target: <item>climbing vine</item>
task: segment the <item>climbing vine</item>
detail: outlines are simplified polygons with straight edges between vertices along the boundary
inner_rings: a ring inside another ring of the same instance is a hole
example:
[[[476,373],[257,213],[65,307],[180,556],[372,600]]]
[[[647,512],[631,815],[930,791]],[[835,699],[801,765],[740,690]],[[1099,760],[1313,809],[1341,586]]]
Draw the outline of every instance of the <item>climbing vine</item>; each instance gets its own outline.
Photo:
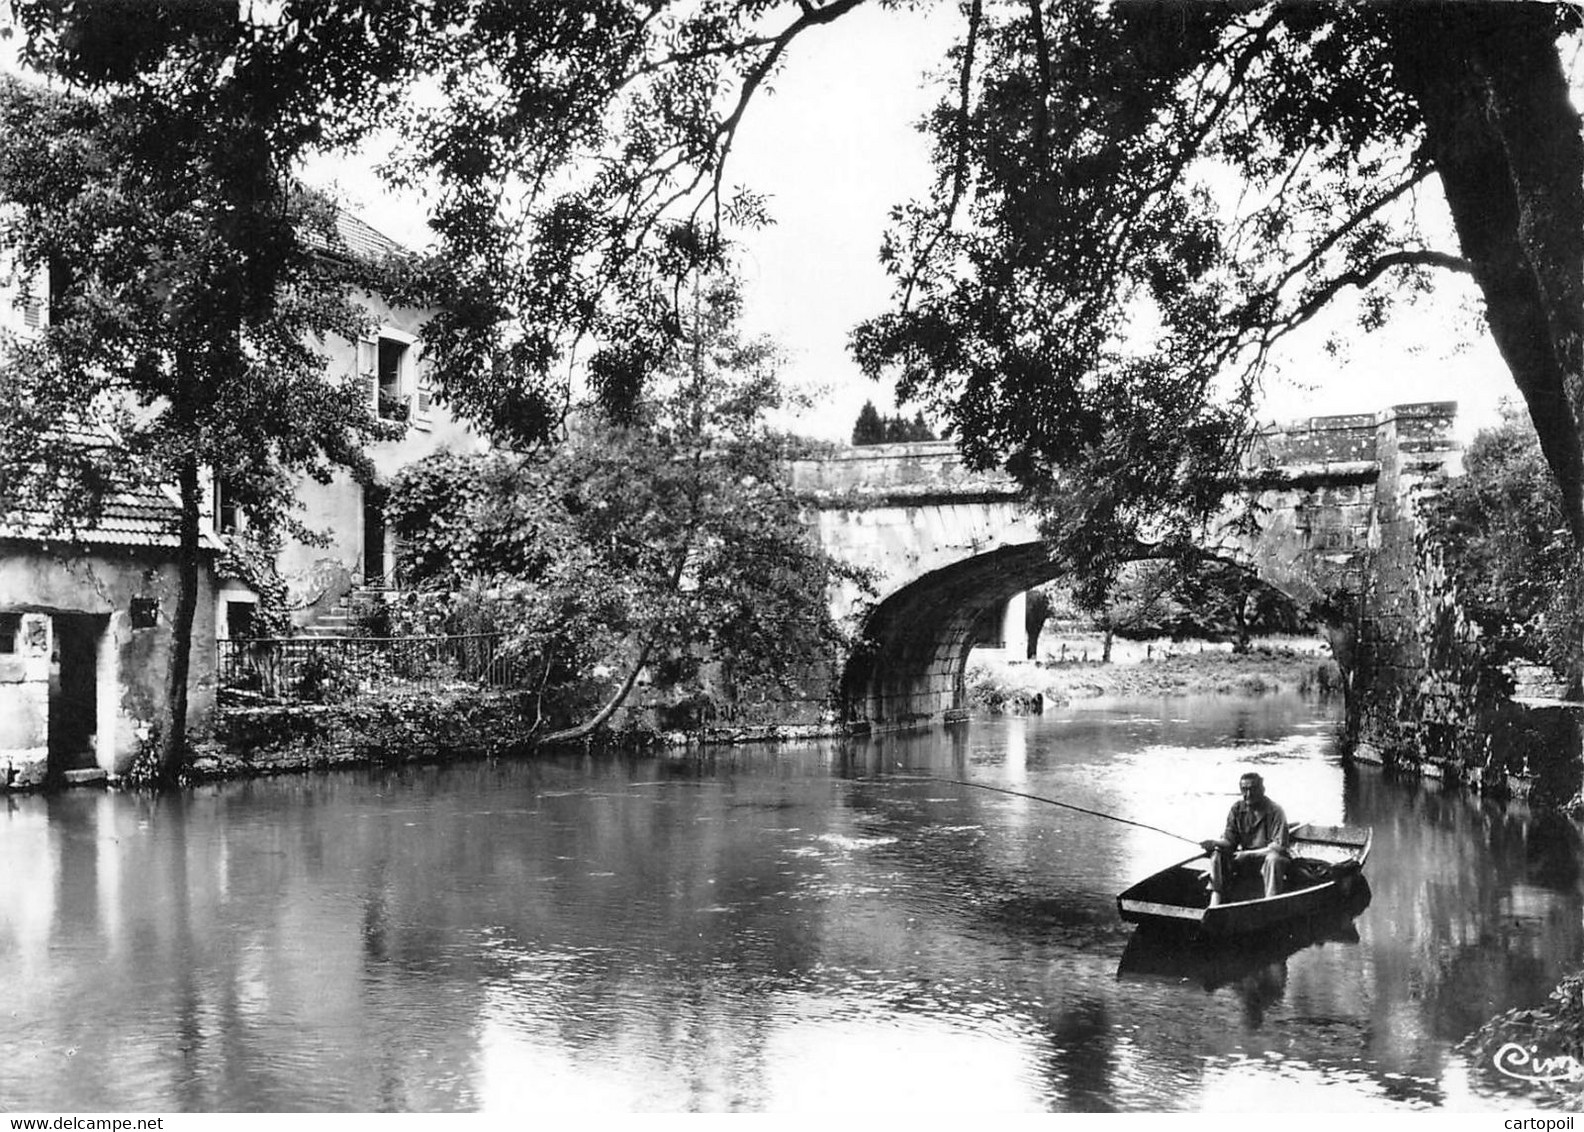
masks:
[[[281,637],[290,635],[291,627],[288,587],[278,572],[277,562],[280,546],[278,538],[253,528],[248,528],[230,535],[218,566],[219,575],[239,581],[259,595],[252,628],[255,637]]]
[[[1558,679],[1569,670],[1570,626],[1574,621],[1576,555],[1568,540],[1560,499],[1528,421],[1510,410],[1501,426],[1480,432],[1465,454],[1465,475],[1447,481],[1419,502],[1422,529],[1417,541],[1419,589],[1414,634],[1424,673],[1382,716],[1391,720],[1396,749],[1418,765],[1441,764],[1461,777],[1485,781],[1509,775],[1527,777],[1544,798],[1576,777],[1577,741],[1570,719],[1563,712],[1526,710],[1512,701],[1520,671],[1541,672]]]

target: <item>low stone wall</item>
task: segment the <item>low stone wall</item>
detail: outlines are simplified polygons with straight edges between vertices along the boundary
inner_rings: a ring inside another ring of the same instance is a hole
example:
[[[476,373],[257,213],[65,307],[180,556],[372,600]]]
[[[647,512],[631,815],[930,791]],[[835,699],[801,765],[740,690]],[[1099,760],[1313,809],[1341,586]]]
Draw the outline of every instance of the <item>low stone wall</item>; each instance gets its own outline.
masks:
[[[1380,727],[1372,732],[1374,739],[1357,741],[1349,754],[1353,760],[1416,776],[1443,781],[1495,796],[1522,799],[1544,807],[1584,813],[1584,799],[1580,799],[1580,742],[1582,705],[1532,705],[1510,700],[1475,723],[1448,713],[1439,716],[1433,707],[1416,721],[1411,710],[1404,710],[1403,720],[1392,732]]]
[[[518,693],[488,693],[470,689],[453,693],[410,693],[364,702],[330,705],[284,705],[221,709],[213,740],[197,750],[189,776],[194,781],[245,777],[395,762],[430,762],[473,757],[526,754],[534,749],[527,722],[528,698]],[[702,744],[727,744],[804,739],[841,733],[840,723],[742,718],[701,727],[667,728],[652,720],[601,733],[596,742],[625,749]]]
[[[367,701],[329,705],[293,705],[222,708],[218,717],[213,741],[202,745],[195,753],[189,775],[194,780],[249,776],[397,761],[429,761],[521,751],[529,748],[524,696],[513,693],[490,693],[470,689],[453,693],[412,693]]]

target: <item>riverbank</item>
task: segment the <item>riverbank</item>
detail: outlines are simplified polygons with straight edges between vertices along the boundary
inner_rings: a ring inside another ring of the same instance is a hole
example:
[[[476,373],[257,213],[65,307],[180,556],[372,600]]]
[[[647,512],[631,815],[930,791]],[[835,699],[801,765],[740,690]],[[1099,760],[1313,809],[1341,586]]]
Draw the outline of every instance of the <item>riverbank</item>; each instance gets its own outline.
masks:
[[[1584,971],[1568,976],[1559,983],[1546,1002],[1535,1008],[1510,1010],[1493,1018],[1459,1045],[1488,1084],[1530,1097],[1537,1088],[1553,1097],[1560,1105],[1572,1109],[1584,1100]]]
[[[185,778],[191,783],[376,765],[444,762],[483,757],[519,756],[557,750],[537,742],[530,723],[532,704],[526,693],[484,690],[461,684],[443,688],[391,691],[386,694],[334,704],[284,704],[228,705],[219,711],[213,736],[197,744]],[[636,728],[606,730],[567,746],[580,750],[642,751],[700,744],[726,745],[811,739],[843,734],[844,728],[834,721],[818,724],[719,725],[700,733]]]
[[[521,695],[462,687],[417,691],[334,705],[280,705],[222,709],[213,742],[199,746],[188,777],[199,781],[397,762],[430,762],[480,756],[522,754],[534,748],[526,723],[528,706]],[[1076,662],[1047,664],[1009,663],[994,654],[978,653],[970,668],[970,707],[980,713],[1037,711],[1072,700],[1101,697],[1150,697],[1212,693],[1254,695],[1284,690],[1323,691],[1338,684],[1334,662],[1310,649],[1276,646],[1241,654],[1212,649],[1169,656],[1123,663]],[[603,733],[594,745],[630,750],[676,747],[699,742],[722,745],[815,738],[844,732],[835,719],[819,725],[714,726],[702,734],[651,730]]]
[[[1280,645],[1257,647],[1244,654],[1212,649],[1154,658],[1151,654],[1123,663],[1101,663],[1097,661],[1010,661],[990,650],[981,650],[971,657],[966,679],[970,705],[974,710],[991,713],[1031,713],[1077,700],[1104,697],[1146,698],[1200,694],[1233,694],[1256,695],[1281,691],[1327,692],[1340,687],[1340,671],[1326,652]]]

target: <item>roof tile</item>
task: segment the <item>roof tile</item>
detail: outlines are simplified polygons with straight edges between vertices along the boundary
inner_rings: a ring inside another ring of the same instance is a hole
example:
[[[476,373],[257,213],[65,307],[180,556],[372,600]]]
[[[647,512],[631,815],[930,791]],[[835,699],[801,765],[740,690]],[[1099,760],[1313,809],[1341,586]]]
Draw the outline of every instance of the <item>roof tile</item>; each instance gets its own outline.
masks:
[[[94,545],[177,548],[180,544],[179,536],[181,512],[178,494],[169,485],[144,483],[123,479],[113,483],[103,500],[100,513],[94,521],[80,525],[71,521],[56,523],[54,514],[46,508],[27,506],[0,515],[0,539],[24,541],[72,540]],[[62,425],[61,440],[86,447],[108,447],[107,437],[84,427]],[[210,550],[224,550],[224,545],[207,521],[200,530],[200,546]]]

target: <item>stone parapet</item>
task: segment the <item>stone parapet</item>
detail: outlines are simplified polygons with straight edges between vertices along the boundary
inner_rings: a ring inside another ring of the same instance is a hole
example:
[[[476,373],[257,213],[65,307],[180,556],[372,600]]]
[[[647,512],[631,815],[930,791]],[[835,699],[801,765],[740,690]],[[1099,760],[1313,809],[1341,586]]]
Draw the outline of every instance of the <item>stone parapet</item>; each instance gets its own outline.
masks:
[[[1020,491],[1014,479],[1003,472],[978,472],[967,467],[951,440],[874,445],[842,449],[822,458],[797,460],[790,464],[793,489],[826,505],[870,506],[889,501],[920,502],[1016,496]]]

